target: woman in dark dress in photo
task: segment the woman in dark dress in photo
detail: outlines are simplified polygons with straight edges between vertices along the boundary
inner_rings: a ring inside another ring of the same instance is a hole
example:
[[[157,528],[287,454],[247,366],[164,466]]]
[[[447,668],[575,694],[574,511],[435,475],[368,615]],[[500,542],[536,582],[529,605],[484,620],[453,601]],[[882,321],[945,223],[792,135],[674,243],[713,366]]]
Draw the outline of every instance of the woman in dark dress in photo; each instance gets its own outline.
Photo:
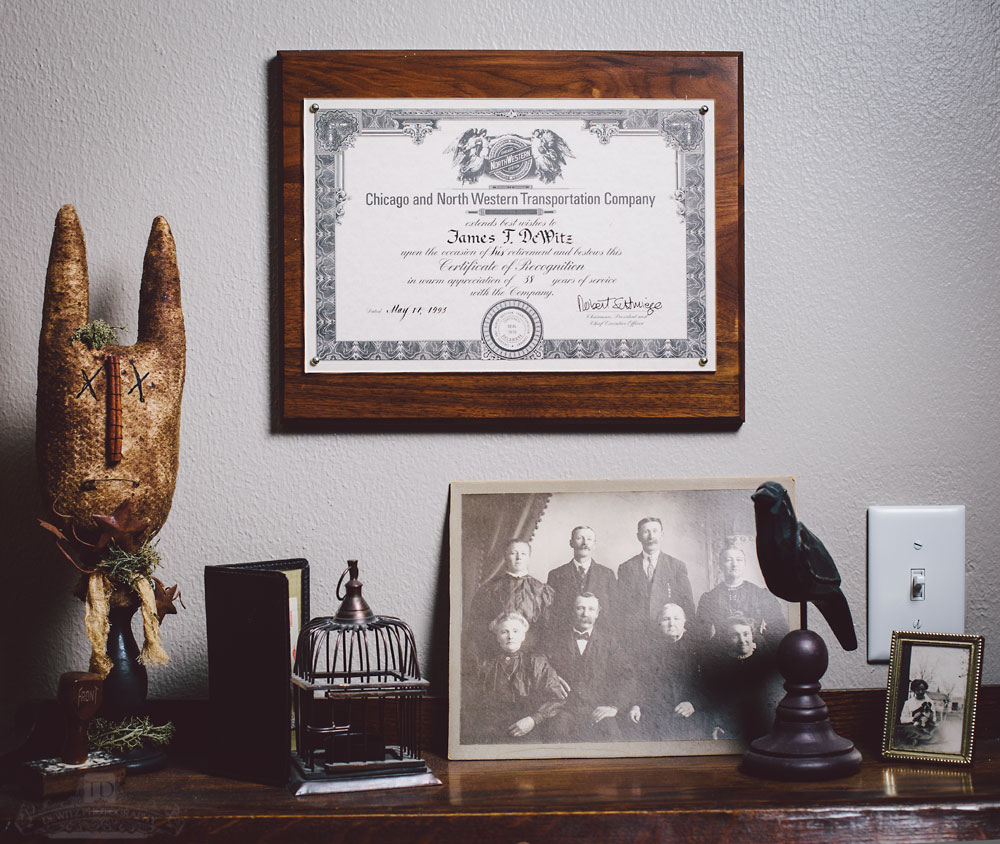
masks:
[[[756,644],[775,652],[783,637],[790,631],[786,613],[777,599],[766,589],[744,580],[747,562],[745,551],[731,544],[721,552],[717,565],[723,580],[702,596],[698,605],[697,618],[700,635],[706,640],[712,639],[720,633],[726,633],[725,626],[728,619],[734,616],[742,616],[750,622]]]
[[[469,703],[463,721],[463,731],[472,743],[505,743],[542,741],[545,737],[545,723],[561,709],[565,696],[556,673],[544,655],[525,651],[522,647],[530,626],[526,618],[518,612],[507,612],[499,615],[488,627],[495,638],[494,652],[480,660],[473,678]]]
[[[761,647],[755,637],[755,620],[736,615],[723,622],[714,638],[705,645],[702,660],[704,686],[710,709],[707,720],[711,738],[749,740],[765,733],[773,721],[774,709],[767,704],[769,683],[775,681],[774,656],[767,648]]]
[[[689,740],[708,737],[702,711],[703,703],[699,692],[700,674],[696,644],[686,628],[687,621],[683,608],[676,604],[668,603],[660,611],[657,626],[652,630],[640,663],[645,669],[640,677],[636,694],[637,703],[629,709],[629,721],[636,726],[635,738],[653,741],[676,740]]]
[[[489,633],[489,625],[503,612],[518,612],[531,625],[522,649],[526,651],[535,651],[544,637],[554,594],[553,589],[528,573],[531,555],[531,543],[513,538],[504,548],[503,569],[481,586],[474,596],[470,606],[464,636],[464,647],[468,665],[474,668],[481,658],[492,654],[494,650],[493,636]]]

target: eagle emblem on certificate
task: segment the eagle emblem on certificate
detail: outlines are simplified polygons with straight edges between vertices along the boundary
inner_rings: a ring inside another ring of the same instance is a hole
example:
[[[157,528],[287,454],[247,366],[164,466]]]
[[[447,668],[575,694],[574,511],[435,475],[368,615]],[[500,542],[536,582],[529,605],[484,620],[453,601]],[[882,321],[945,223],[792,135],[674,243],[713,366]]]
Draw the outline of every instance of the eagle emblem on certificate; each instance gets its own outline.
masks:
[[[466,130],[455,144],[445,150],[453,154],[453,163],[458,172],[459,181],[464,184],[476,182],[483,176],[506,182],[515,182],[528,179],[537,179],[544,183],[551,183],[561,176],[567,158],[574,157],[567,143],[551,129],[534,129],[529,137],[507,134],[491,137],[485,128],[474,128]]]

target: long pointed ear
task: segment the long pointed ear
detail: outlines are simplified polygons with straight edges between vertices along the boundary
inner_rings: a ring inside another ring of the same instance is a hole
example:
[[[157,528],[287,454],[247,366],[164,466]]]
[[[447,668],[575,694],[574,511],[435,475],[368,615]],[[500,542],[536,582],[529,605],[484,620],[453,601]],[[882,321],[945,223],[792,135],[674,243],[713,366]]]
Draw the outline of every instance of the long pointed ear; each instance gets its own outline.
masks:
[[[60,210],[57,216],[52,240],[45,287],[40,347],[61,350],[68,343],[74,331],[85,324],[89,317],[89,288],[85,241],[78,217],[73,206],[66,204]]]
[[[184,326],[181,306],[180,283],[175,244],[170,228],[166,220],[160,215],[153,222],[146,250],[140,293],[138,331],[138,341],[158,344],[173,345],[179,341],[182,353],[184,348]]]

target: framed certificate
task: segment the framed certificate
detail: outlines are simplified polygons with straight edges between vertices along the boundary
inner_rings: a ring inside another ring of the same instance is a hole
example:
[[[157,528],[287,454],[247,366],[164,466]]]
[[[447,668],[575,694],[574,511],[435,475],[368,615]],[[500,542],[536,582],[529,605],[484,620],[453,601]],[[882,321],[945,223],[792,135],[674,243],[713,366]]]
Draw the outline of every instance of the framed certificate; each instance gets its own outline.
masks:
[[[614,53],[321,52],[279,54],[283,119],[284,323],[282,401],[284,420],[667,421],[737,425],[743,420],[742,314],[741,67],[739,54]]]

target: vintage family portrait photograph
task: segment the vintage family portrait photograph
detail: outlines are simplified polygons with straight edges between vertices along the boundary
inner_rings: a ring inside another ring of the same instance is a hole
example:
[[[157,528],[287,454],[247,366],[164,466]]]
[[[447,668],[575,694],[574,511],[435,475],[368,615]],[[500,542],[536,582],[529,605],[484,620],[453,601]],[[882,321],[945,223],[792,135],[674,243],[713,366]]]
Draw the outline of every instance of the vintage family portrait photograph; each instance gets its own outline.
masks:
[[[983,640],[981,636],[894,631],[891,648],[882,754],[888,758],[903,758],[964,764],[971,762],[977,699],[980,682]]]
[[[757,561],[752,493],[765,478],[730,479],[453,483],[451,487],[451,606],[449,698],[449,755],[453,758],[512,758],[716,754],[741,752],[749,739],[768,730],[783,689],[773,662],[777,646],[799,614],[767,590]],[[793,493],[793,478],[779,479]]]

